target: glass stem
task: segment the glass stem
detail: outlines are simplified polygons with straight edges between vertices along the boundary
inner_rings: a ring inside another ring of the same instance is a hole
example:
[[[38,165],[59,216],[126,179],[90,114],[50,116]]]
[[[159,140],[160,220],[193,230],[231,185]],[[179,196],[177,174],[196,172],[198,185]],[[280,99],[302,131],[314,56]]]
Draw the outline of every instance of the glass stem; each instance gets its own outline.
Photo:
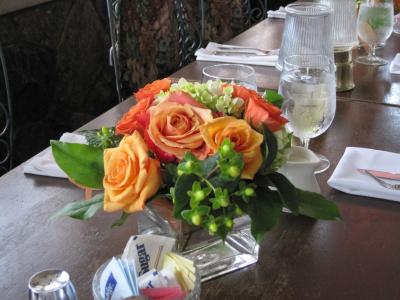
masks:
[[[310,140],[309,138],[299,138],[300,142],[300,146],[303,147],[307,149],[309,148],[309,144]]]
[[[372,44],[370,45],[369,46],[369,52],[368,56],[371,57],[375,57],[376,55],[376,45]]]

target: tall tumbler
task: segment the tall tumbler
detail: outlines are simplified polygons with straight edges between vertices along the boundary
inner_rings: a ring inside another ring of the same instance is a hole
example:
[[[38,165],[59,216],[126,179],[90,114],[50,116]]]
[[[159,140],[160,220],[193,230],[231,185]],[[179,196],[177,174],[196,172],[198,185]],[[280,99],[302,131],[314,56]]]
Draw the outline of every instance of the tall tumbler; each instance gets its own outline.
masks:
[[[282,43],[280,49],[279,58],[275,68],[282,70],[283,63],[285,58],[294,55],[323,55],[329,57],[333,60],[332,28],[332,10],[329,6],[317,3],[305,2],[300,3],[294,3],[287,6],[285,11],[287,12],[284,29]]]
[[[320,3],[328,6],[333,9],[332,16],[332,31],[333,45],[336,51],[347,50],[358,44],[357,31],[357,10],[356,1],[346,0],[320,0]]]
[[[351,49],[358,44],[357,31],[357,8],[356,1],[346,0],[320,0],[321,3],[326,5],[333,9],[332,18],[332,32],[334,51],[334,56],[336,68],[336,85],[337,91],[347,91],[353,89],[355,86],[353,76],[353,61]]]

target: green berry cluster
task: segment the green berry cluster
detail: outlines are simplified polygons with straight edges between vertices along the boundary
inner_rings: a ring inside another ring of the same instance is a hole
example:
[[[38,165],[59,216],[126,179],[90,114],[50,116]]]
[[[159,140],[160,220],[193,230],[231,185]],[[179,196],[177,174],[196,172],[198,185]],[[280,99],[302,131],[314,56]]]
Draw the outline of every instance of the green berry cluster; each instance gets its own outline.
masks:
[[[176,208],[182,208],[177,212],[177,216],[182,218],[190,224],[203,227],[212,235],[218,235],[223,238],[232,230],[235,218],[244,214],[242,210],[235,202],[238,197],[243,198],[244,201],[255,195],[255,189],[253,185],[247,185],[239,179],[244,166],[243,158],[241,154],[235,151],[233,143],[226,139],[220,147],[216,154],[202,161],[198,160],[193,154],[187,153],[177,168],[177,178],[175,187],[170,191]]]

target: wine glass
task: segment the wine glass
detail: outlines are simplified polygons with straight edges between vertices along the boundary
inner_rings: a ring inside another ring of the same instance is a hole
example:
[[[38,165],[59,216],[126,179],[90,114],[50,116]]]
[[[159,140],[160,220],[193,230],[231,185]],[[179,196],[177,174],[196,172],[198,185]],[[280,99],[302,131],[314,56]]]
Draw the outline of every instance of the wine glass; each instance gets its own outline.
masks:
[[[257,88],[255,71],[252,67],[244,65],[238,64],[218,64],[203,68],[202,73],[202,83],[205,83],[210,80],[219,80],[223,82],[232,83],[243,86],[250,89],[257,91]]]
[[[283,112],[289,121],[287,127],[300,141],[301,146],[308,148],[310,139],[318,136],[324,133],[330,126],[334,118],[336,110],[336,90],[335,69],[333,61],[330,57],[321,55],[296,55],[287,57],[284,61],[283,69],[280,80],[279,93],[285,98],[282,107]],[[330,165],[329,159],[321,155],[318,155],[321,160],[321,164],[315,173],[320,173],[328,169]]]
[[[393,21],[394,17],[393,0],[361,0],[357,23],[357,31],[360,38],[369,45],[369,52],[368,56],[362,56],[356,59],[356,62],[368,65],[373,65],[378,66],[385,65],[389,62],[382,58],[376,56],[375,51],[378,45],[382,45],[390,36],[393,30]]]

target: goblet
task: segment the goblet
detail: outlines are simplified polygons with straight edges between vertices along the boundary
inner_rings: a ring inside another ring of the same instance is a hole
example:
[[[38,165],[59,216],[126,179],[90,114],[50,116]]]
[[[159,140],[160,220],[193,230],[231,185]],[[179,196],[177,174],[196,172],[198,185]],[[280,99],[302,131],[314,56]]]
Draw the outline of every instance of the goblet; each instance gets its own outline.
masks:
[[[334,118],[336,110],[336,96],[335,71],[334,64],[330,57],[319,55],[296,55],[287,57],[284,61],[283,69],[280,80],[279,92],[284,98],[282,109],[289,122],[287,126],[290,131],[292,131],[295,137],[299,138],[301,146],[308,148],[310,139],[318,136],[324,133],[330,126]],[[322,163],[315,173],[320,173],[328,169],[330,165],[329,160],[322,155],[318,155]]]
[[[382,58],[376,56],[375,52],[377,47],[385,43],[385,42],[390,36],[393,30],[393,21],[394,17],[393,0],[361,0],[357,23],[357,31],[360,39],[369,44],[369,51],[368,56],[362,56],[356,59],[356,62],[368,65],[373,65],[378,66],[385,65],[389,62]]]

